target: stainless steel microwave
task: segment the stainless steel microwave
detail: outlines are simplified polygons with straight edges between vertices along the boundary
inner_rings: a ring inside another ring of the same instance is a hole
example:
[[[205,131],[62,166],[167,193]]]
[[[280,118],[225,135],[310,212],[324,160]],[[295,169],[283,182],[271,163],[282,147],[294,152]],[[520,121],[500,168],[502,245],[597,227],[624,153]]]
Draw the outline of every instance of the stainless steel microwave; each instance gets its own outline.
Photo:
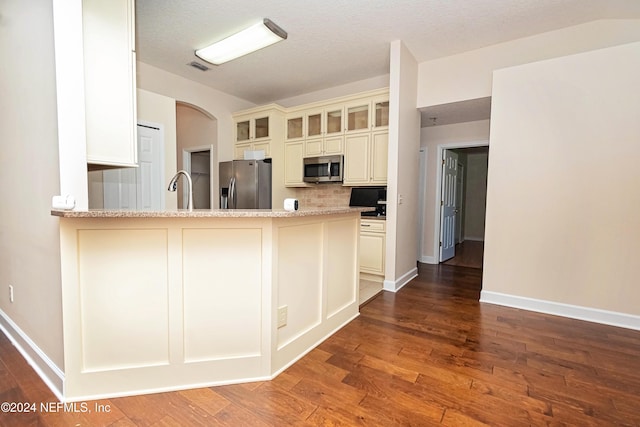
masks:
[[[343,177],[344,159],[342,155],[334,155],[332,156],[309,157],[303,159],[303,164],[304,182],[316,183],[331,182],[343,182]]]

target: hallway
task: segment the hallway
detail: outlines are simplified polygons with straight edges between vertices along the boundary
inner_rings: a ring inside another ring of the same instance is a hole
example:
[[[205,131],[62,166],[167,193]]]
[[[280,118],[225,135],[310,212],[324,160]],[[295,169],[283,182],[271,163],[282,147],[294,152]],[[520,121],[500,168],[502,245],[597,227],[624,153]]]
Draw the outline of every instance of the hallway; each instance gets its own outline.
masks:
[[[456,245],[455,250],[455,256],[447,261],[443,262],[444,265],[457,266],[481,269],[483,264],[484,242],[480,241],[475,241],[467,240]]]

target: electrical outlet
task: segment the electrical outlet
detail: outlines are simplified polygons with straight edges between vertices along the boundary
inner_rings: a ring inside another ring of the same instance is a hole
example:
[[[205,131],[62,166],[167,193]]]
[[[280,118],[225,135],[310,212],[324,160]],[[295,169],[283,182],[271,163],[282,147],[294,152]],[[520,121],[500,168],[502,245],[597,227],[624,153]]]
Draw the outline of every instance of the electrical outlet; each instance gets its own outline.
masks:
[[[9,285],[9,299],[12,304],[14,301],[14,290],[12,285]]]
[[[287,316],[288,308],[286,305],[278,308],[277,315],[278,317],[277,328],[280,328],[286,326],[287,322]]]

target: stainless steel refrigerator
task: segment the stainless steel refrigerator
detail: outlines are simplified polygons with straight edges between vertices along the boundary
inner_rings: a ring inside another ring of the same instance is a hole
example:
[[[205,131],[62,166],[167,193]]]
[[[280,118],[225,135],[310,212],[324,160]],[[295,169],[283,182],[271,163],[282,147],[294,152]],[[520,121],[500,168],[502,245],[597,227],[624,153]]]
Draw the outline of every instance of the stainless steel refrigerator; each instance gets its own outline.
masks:
[[[219,163],[220,208],[225,209],[271,209],[272,205],[271,201],[272,195],[272,170],[271,159],[263,160],[237,160]]]

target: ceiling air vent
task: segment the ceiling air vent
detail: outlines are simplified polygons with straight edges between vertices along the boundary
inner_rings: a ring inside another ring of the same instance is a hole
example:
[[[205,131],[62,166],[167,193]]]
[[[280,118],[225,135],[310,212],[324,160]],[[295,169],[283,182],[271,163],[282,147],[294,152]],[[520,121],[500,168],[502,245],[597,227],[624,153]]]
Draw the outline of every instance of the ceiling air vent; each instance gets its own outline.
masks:
[[[188,64],[189,65],[201,71],[208,71],[210,68],[198,62],[194,61],[193,61]]]

